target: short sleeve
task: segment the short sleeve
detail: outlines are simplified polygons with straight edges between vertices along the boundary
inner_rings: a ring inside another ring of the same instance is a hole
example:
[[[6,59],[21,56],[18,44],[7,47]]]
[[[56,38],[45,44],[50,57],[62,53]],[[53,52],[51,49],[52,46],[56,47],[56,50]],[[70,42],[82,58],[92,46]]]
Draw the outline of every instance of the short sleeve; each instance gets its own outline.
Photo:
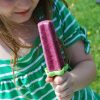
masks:
[[[53,10],[52,8],[53,13],[52,20],[54,24],[55,30],[58,36],[59,36],[63,43],[65,47],[67,47],[71,45],[80,40],[82,40],[84,43],[85,52],[88,53],[89,53],[90,49],[90,43],[88,39],[87,38],[87,33],[85,29],[86,28],[81,27],[77,21],[66,6],[62,1],[63,0],[55,0],[53,3]]]

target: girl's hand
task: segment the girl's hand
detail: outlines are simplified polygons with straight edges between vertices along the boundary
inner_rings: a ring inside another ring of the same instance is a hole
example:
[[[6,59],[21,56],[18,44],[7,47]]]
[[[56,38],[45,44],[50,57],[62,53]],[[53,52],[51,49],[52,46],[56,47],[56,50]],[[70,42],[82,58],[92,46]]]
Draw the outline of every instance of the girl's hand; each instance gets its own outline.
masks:
[[[73,76],[70,72],[66,72],[63,76],[56,76],[52,78],[53,77],[48,77],[46,78],[46,82],[49,82],[51,84],[55,91],[55,93],[57,96],[59,100],[70,100],[71,99],[73,95],[75,90],[74,83],[74,77]]]

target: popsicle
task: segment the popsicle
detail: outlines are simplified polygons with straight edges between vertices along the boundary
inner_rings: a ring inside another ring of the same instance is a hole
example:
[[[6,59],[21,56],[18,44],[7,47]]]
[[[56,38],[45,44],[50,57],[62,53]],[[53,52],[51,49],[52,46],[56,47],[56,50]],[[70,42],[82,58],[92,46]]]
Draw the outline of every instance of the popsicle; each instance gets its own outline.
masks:
[[[39,34],[43,50],[44,58],[45,58],[46,66],[47,66],[45,70],[47,75],[51,77],[58,75],[63,75],[66,71],[68,69],[68,65],[64,63],[64,59],[62,57],[58,43],[56,33],[54,29],[54,28],[53,24],[51,20],[46,20],[39,22],[38,25]]]

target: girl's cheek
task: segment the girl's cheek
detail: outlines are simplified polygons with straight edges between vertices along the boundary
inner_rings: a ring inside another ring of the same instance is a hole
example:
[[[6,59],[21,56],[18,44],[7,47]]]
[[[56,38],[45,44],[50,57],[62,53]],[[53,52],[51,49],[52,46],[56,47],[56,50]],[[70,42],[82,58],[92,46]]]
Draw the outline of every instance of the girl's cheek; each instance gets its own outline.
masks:
[[[14,3],[13,2],[8,2],[9,0],[8,1],[6,0],[7,2],[4,2],[3,1],[2,2],[0,1],[0,14],[2,14],[2,13],[8,13],[8,12],[11,12],[13,9],[14,8]],[[5,1],[5,0],[4,1]]]
[[[1,0],[0,3],[0,8],[6,9],[6,10],[13,7],[14,5],[14,1],[12,0]]]

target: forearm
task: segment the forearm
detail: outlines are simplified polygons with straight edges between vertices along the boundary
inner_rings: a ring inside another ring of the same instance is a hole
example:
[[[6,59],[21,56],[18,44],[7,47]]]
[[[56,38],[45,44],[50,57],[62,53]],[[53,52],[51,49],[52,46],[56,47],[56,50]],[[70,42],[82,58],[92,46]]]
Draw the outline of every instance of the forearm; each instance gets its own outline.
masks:
[[[74,84],[75,90],[76,91],[80,89],[85,87],[95,79],[96,75],[96,68],[94,63],[92,62],[94,61],[84,61],[75,66],[75,68],[70,72],[74,80]]]

